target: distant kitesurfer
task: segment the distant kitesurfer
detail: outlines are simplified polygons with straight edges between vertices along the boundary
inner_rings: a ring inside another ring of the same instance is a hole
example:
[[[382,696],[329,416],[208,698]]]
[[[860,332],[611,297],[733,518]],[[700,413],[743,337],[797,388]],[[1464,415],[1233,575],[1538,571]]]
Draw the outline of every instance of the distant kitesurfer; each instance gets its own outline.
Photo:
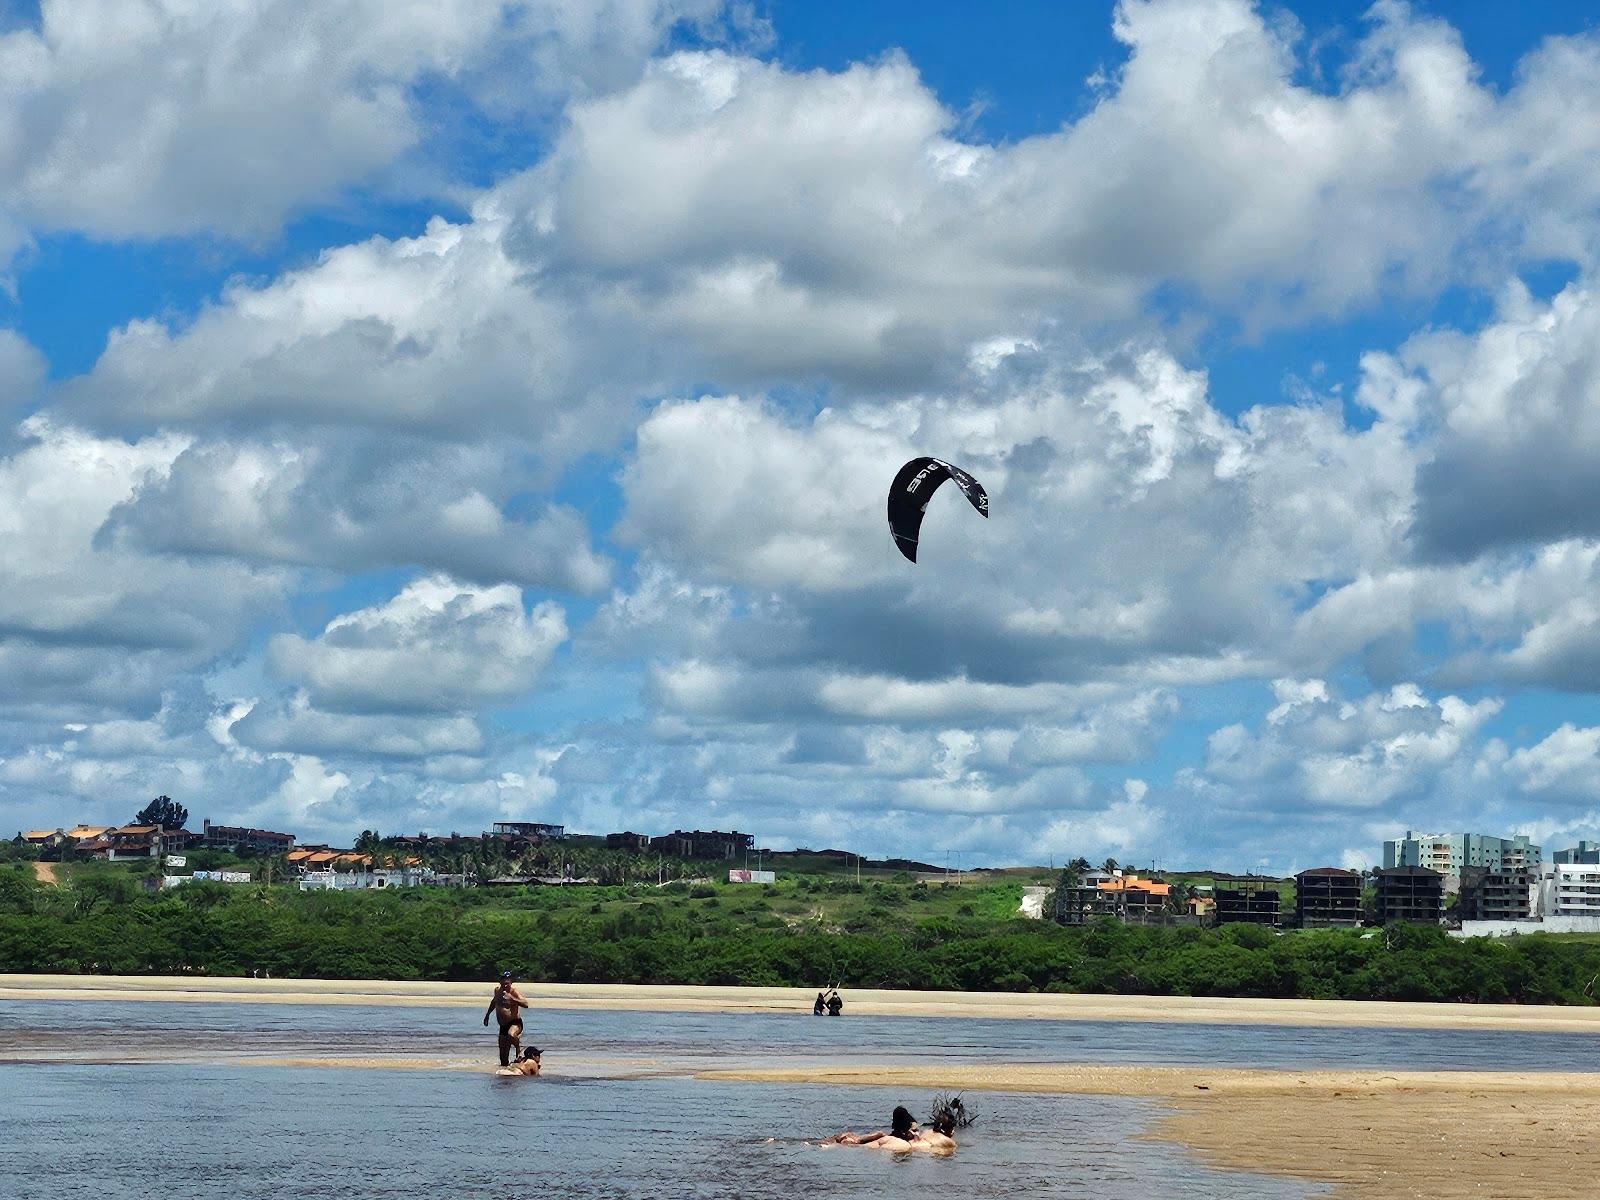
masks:
[[[512,972],[506,971],[502,975],[484,1016],[483,1023],[487,1027],[491,1014],[496,1015],[499,1023],[499,1055],[501,1068],[511,1064],[513,1050],[521,1052],[520,1037],[523,1030],[523,1023],[520,1010],[529,1006],[514,986]]]
[[[824,992],[818,992],[813,1008],[813,1015],[823,1015],[826,1010],[826,998]]]
[[[542,1051],[536,1047],[531,1047],[522,1051],[514,1063],[508,1066],[504,1066],[496,1073],[501,1075],[534,1076],[540,1074]]]
[[[835,988],[827,998],[826,1005],[828,1015],[836,1017],[842,1014],[843,1002],[837,990]]]

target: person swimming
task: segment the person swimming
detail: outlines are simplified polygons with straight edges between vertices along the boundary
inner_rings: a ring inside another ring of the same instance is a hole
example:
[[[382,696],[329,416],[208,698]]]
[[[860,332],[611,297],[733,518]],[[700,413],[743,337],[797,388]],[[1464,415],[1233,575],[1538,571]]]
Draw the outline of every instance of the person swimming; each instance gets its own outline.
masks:
[[[947,1111],[939,1113],[927,1128],[920,1127],[907,1108],[900,1106],[893,1111],[890,1130],[861,1134],[846,1131],[824,1140],[824,1145],[849,1145],[864,1146],[896,1153],[919,1152],[946,1154],[954,1150],[956,1143],[953,1135],[956,1128],[956,1119]]]
[[[515,1062],[499,1069],[496,1073],[501,1075],[534,1076],[541,1074],[541,1063],[542,1051],[536,1047],[528,1047],[522,1051]]]
[[[946,1153],[954,1150],[956,1143],[953,1135],[957,1126],[955,1117],[948,1112],[943,1112],[934,1118],[929,1126],[918,1130],[913,1139],[913,1149],[936,1153]]]
[[[913,1142],[917,1129],[917,1125],[910,1111],[903,1106],[897,1106],[892,1113],[890,1130],[863,1134],[845,1131],[825,1140],[825,1144],[857,1145],[898,1152],[913,1150]]]

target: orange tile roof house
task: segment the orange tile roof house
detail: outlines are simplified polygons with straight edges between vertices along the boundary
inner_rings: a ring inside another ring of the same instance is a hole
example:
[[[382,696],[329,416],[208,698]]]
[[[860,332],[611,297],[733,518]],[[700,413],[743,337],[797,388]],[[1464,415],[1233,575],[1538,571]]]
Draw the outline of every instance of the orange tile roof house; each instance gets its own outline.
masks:
[[[156,858],[168,853],[181,853],[196,836],[183,829],[169,830],[159,825],[129,825],[105,831],[105,840],[110,844],[105,856],[114,861],[141,858]]]
[[[1100,881],[1096,885],[1100,891],[1116,893],[1120,892],[1143,893],[1149,896],[1165,898],[1170,895],[1170,885],[1164,882],[1145,879],[1132,875],[1123,875]]]
[[[1141,878],[1132,873],[1089,872],[1084,876],[1077,887],[1070,889],[1070,894],[1058,902],[1057,919],[1070,924],[1077,924],[1091,918],[1108,917],[1144,919],[1161,913],[1171,893],[1171,886],[1163,882]]]
[[[370,856],[349,850],[334,849],[324,846],[298,848],[285,855],[285,860],[288,865],[301,871],[328,871],[340,867],[369,867],[373,864]]]

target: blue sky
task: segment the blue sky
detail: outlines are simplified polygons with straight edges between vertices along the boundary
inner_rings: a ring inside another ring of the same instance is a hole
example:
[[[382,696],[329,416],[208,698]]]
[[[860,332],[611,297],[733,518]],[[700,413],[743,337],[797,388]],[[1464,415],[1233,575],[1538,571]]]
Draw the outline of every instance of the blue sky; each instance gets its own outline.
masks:
[[[459,3],[399,15],[373,0],[259,0],[220,19],[78,27],[66,5],[7,9],[5,51],[31,66],[8,81],[0,206],[0,392],[10,399],[0,470],[11,597],[0,604],[0,819],[24,827],[126,816],[148,792],[182,797],[194,812],[340,841],[361,828],[465,828],[518,815],[582,828],[738,824],[775,846],[847,841],[867,851],[996,862],[1087,854],[1233,868],[1364,862],[1399,828],[1438,824],[1567,840],[1600,834],[1600,543],[1600,368],[1594,361],[1600,36],[1585,5],[1253,5],[1243,0],[1134,0],[1122,5],[723,5],[715,0]],[[882,492],[900,462],[921,452],[951,457],[986,480],[996,504],[986,524],[941,495],[915,569],[882,534]]]

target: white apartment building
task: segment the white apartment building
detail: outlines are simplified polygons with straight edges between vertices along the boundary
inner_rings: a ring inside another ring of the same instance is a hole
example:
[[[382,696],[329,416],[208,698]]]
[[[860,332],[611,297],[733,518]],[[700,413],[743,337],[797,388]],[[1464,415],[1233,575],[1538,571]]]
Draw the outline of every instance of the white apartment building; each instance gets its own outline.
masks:
[[[1547,866],[1541,879],[1540,911],[1547,917],[1600,917],[1600,864],[1560,863]]]

